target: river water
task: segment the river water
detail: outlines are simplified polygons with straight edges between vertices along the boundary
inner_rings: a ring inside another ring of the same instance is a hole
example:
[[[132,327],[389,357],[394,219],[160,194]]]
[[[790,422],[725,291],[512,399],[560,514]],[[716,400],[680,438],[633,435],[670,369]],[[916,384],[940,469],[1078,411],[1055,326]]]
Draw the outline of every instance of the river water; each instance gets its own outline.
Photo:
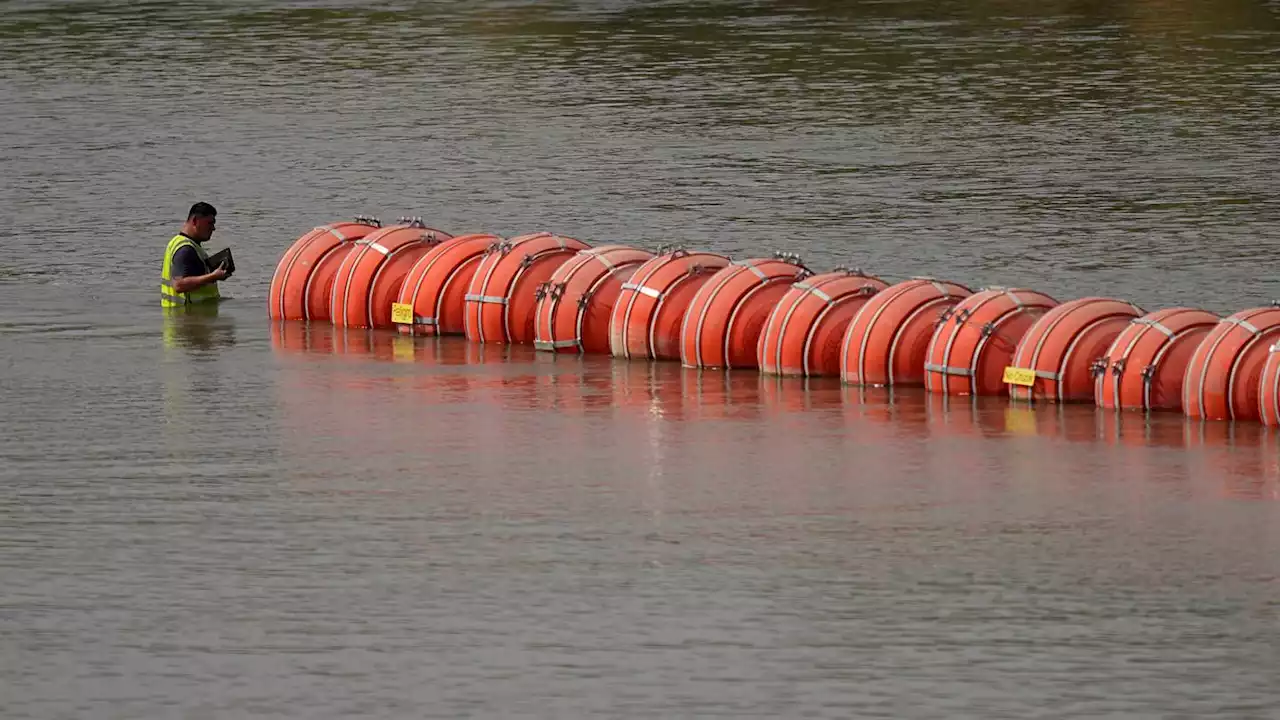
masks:
[[[288,243],[315,225],[360,213],[416,216],[451,233],[557,231],[595,244],[676,242],[742,257],[794,250],[816,271],[851,263],[892,281],[929,274],[971,285],[1029,286],[1062,300],[1100,293],[1154,308],[1183,304],[1226,313],[1280,299],[1280,277],[1270,270],[1280,229],[1280,3],[1232,0],[759,2],[237,0],[233,3],[13,0],[0,5],[0,708],[3,718],[692,717],[1277,717],[1280,650],[1280,463],[1275,435],[1258,426],[1099,414],[1089,407],[1010,409],[1005,402],[945,403],[935,397],[588,358],[269,323],[264,303],[271,272]],[[196,199],[220,208],[215,247],[234,246],[239,268],[217,317],[164,320],[155,298],[162,249]]]

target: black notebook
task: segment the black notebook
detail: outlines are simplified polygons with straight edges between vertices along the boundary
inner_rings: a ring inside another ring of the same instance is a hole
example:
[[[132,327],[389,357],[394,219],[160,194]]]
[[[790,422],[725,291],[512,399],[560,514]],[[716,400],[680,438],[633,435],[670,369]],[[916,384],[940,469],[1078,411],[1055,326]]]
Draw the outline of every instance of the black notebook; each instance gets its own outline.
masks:
[[[228,247],[208,257],[207,266],[211,272],[225,263],[226,273],[228,277],[235,271],[235,266],[231,248]]]

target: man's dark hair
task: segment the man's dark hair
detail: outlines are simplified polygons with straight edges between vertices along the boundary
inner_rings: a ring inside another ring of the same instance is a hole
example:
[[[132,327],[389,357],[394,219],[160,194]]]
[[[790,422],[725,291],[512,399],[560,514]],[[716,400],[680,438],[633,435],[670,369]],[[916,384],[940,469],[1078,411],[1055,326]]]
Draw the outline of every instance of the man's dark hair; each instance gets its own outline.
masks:
[[[191,206],[187,219],[212,217],[216,217],[217,213],[216,209],[211,204],[204,202],[197,202]]]

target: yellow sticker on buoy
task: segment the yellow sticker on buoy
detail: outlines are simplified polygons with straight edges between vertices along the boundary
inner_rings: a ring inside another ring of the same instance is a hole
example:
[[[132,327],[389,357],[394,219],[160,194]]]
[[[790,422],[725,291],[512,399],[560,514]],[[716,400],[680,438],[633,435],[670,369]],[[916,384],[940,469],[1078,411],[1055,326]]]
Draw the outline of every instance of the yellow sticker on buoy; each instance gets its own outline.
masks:
[[[392,303],[392,322],[396,324],[413,324],[414,316],[412,304]]]
[[[1035,370],[1009,366],[1004,369],[1003,376],[1004,383],[1030,387],[1034,385],[1036,378]]]

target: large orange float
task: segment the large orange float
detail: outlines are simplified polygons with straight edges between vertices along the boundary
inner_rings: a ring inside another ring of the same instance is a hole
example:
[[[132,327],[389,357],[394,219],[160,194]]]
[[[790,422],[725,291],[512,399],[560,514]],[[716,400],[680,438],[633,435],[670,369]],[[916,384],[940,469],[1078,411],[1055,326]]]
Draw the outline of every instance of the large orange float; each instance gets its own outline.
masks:
[[[868,299],[888,286],[882,279],[849,268],[838,268],[830,272],[821,274],[793,283],[769,315],[759,346],[758,366],[764,374],[810,376],[840,376],[840,356],[844,334],[853,318]]]
[[[403,284],[398,300],[399,304],[412,306],[412,323],[396,323],[400,332],[416,335],[464,335],[465,294],[485,252],[491,244],[502,241],[499,236],[488,234],[468,234],[455,237],[440,243],[421,256],[410,270]]]
[[[718,271],[700,287],[690,304],[682,323],[680,353],[683,366],[696,368],[757,368],[758,345],[764,325],[772,309],[793,283],[812,274],[794,255],[779,253],[771,258],[755,258],[732,262]]]
[[[537,305],[536,289],[542,283],[548,281],[558,268],[578,252],[590,246],[577,239],[544,232],[520,236],[490,245],[475,272],[465,297],[464,334],[472,342],[491,343],[530,344],[534,339],[534,324]]]
[[[1186,369],[1197,346],[1221,319],[1217,314],[1198,309],[1175,307],[1158,310],[1133,320],[1115,339],[1095,369],[1094,401],[1097,406],[1105,409],[1181,411],[1182,407],[1182,388]]]
[[[610,348],[613,356],[623,358],[646,358],[664,360],[679,360],[681,331],[683,319],[696,293],[715,273],[729,264],[730,259],[723,255],[707,252],[691,252],[679,246],[663,246],[655,257],[638,267],[628,282],[624,282],[610,319]]]
[[[347,253],[355,247],[354,243],[381,227],[381,223],[375,218],[357,216],[353,221],[333,223],[315,228],[297,239],[283,254],[273,274],[269,290],[269,317],[274,320],[328,320],[330,316],[329,305],[334,276]]]
[[[1187,367],[1183,385],[1183,412],[1189,417],[1210,420],[1260,420],[1259,390],[1271,343],[1280,335],[1280,308],[1272,306],[1243,310],[1220,320],[1198,345]]]
[[[1268,350],[1268,357],[1261,376],[1259,387],[1260,419],[1265,425],[1272,426],[1280,425],[1280,344],[1272,344]]]
[[[557,269],[548,282],[538,286],[535,293],[537,300],[534,344],[536,349],[556,352],[593,353],[610,353],[610,319],[623,285],[641,265],[653,257],[652,252],[623,245],[604,245],[580,251]]]
[[[937,321],[943,311],[973,294],[971,289],[958,283],[930,278],[913,278],[883,289],[864,303],[852,320],[843,338],[840,363],[842,382],[853,385],[886,386],[922,386],[924,381],[924,363]]]
[[[391,328],[392,305],[398,297],[406,275],[417,259],[438,243],[452,237],[445,232],[425,226],[420,219],[402,218],[399,224],[382,228],[355,242],[356,246],[347,255],[335,276],[330,304],[333,324],[341,327],[360,328]]]
[[[943,311],[929,344],[924,365],[926,387],[930,392],[954,395],[1005,395],[1007,391],[1003,378],[1005,368],[1013,357],[1019,341],[1039,317],[1058,304],[1057,300],[1040,292],[1019,288],[989,288],[970,295],[954,306]]]
[[[1061,304],[1041,316],[1021,338],[1006,378],[1010,397],[1017,400],[1046,400],[1054,402],[1092,402],[1094,397],[1094,377],[1096,362],[1103,357],[1114,340],[1133,320],[1145,314],[1143,309],[1129,302],[1103,297],[1083,297]]]

